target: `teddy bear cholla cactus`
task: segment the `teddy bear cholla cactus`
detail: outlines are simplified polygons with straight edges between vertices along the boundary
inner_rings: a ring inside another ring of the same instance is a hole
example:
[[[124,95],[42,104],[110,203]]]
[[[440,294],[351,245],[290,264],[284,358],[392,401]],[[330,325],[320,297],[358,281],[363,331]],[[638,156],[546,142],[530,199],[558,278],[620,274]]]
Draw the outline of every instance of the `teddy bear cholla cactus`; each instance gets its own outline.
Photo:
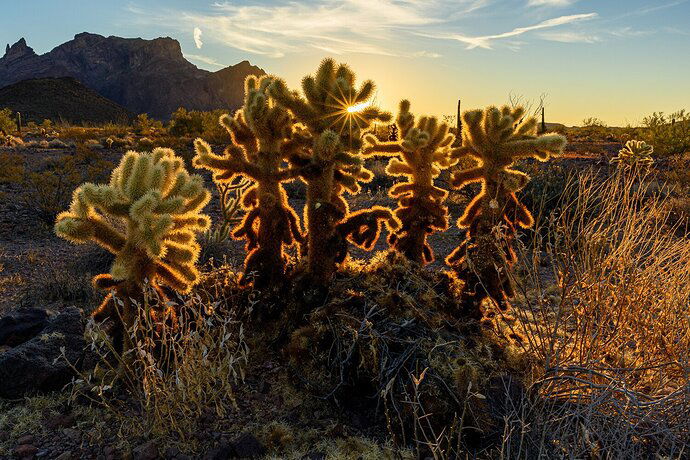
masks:
[[[629,169],[638,167],[645,168],[650,166],[655,161],[651,155],[654,150],[652,146],[643,141],[633,140],[628,140],[626,143],[624,148],[619,151],[618,155],[610,160],[612,164],[616,163]]]
[[[296,154],[308,140],[300,136],[295,130],[291,116],[285,109],[274,104],[266,89],[272,84],[272,77],[266,76],[259,78],[250,75],[245,81],[245,102],[243,108],[237,111],[234,117],[223,115],[219,121],[231,135],[233,143],[226,148],[224,156],[215,155],[208,144],[200,139],[195,140],[196,155],[194,159],[194,166],[206,168],[214,172],[216,182],[227,183],[239,175],[244,176],[254,183],[240,198],[244,208],[248,211],[243,220],[235,229],[233,235],[237,238],[245,238],[248,252],[245,262],[245,274],[243,281],[247,280],[247,273],[256,272],[255,285],[267,286],[279,281],[284,274],[286,262],[285,246],[292,245],[295,241],[302,242],[303,238],[297,216],[289,204],[282,183],[293,180],[297,175],[297,169],[283,166],[284,161]]]
[[[269,88],[269,92],[279,105],[289,110],[306,127],[306,133],[312,140],[312,145],[305,151],[294,155],[291,159],[292,164],[300,168],[300,175],[307,184],[307,201],[305,213],[305,220],[308,231],[307,252],[307,271],[313,280],[321,284],[327,283],[333,275],[338,264],[344,260],[347,254],[347,240],[369,251],[378,239],[382,222],[392,228],[398,225],[391,211],[383,207],[375,207],[350,213],[348,204],[343,195],[346,191],[352,194],[360,193],[360,182],[369,182],[374,175],[363,166],[363,160],[359,152],[362,145],[362,135],[377,121],[390,121],[390,115],[366,104],[374,90],[374,82],[366,81],[358,88],[355,84],[355,75],[344,63],[336,67],[334,60],[326,59],[321,64],[315,76],[306,76],[301,83],[304,97],[294,91],[290,91],[282,80],[277,79]]]
[[[532,117],[523,118],[526,111],[520,107],[513,108],[506,106],[500,109],[492,106],[484,110],[467,111],[463,115],[463,145],[457,154],[467,155],[478,163],[475,167],[454,172],[451,182],[453,187],[460,188],[474,182],[481,182],[481,191],[468,205],[458,221],[459,227],[468,229],[466,240],[447,257],[446,262],[455,268],[466,283],[467,306],[473,316],[481,317],[480,305],[482,300],[488,296],[498,303],[500,308],[505,309],[514,293],[507,271],[518,260],[512,246],[517,226],[529,228],[535,223],[530,212],[514,195],[528,183],[530,176],[510,168],[517,160],[529,158],[546,161],[553,155],[561,154],[567,141],[563,136],[552,134],[537,137],[537,120]]]
[[[389,161],[386,171],[389,175],[406,177],[406,181],[394,185],[389,192],[390,197],[397,199],[399,204],[394,214],[403,224],[399,231],[390,235],[388,240],[392,247],[403,254],[409,259],[422,264],[429,263],[434,260],[433,250],[427,242],[427,236],[435,231],[442,231],[448,229],[447,208],[442,204],[448,195],[446,191],[434,185],[434,179],[445,169],[457,163],[451,146],[456,136],[449,134],[449,126],[433,117],[422,117],[415,123],[415,117],[410,111],[410,101],[402,100],[396,122],[401,138],[393,142],[379,143],[374,135],[368,135],[364,138],[368,144],[363,151],[397,156]]]
[[[176,291],[186,294],[200,277],[195,265],[200,248],[196,242],[196,233],[208,228],[211,220],[200,212],[211,198],[199,175],[188,175],[183,162],[171,149],[156,148],[152,153],[127,152],[111,176],[110,183],[106,185],[84,184],[76,189],[69,210],[58,215],[55,227],[56,234],[74,243],[94,242],[115,255],[110,273],[96,276],[93,280],[95,287],[112,291],[93,315],[98,321],[110,318],[114,321],[114,335],[119,347],[129,348],[127,328],[131,328],[138,314],[134,303],[143,300],[143,290],[146,280],[160,294],[159,306],[152,311],[155,321],[163,321],[166,314],[175,314],[165,306],[165,296],[159,285],[164,284]],[[112,298],[113,292],[122,303],[123,307],[120,312]]]

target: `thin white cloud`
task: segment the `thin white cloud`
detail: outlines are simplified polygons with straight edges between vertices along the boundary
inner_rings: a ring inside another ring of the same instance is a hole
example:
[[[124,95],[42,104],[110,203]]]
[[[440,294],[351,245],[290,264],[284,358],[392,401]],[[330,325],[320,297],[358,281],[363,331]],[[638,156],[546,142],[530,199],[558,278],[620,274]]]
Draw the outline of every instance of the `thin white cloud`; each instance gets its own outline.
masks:
[[[598,17],[597,13],[590,13],[586,14],[581,14],[562,16],[544,21],[535,25],[524,27],[519,27],[507,32],[493,35],[479,36],[470,36],[457,33],[445,34],[420,34],[432,38],[442,38],[459,41],[463,43],[467,44],[467,49],[481,48],[488,49],[492,49],[492,42],[498,40],[519,36],[532,31],[546,29],[592,19]]]
[[[539,34],[540,38],[550,41],[554,41],[564,43],[596,43],[602,40],[596,35],[589,34],[578,32],[569,31],[567,32],[546,32]]]
[[[202,36],[202,31],[199,27],[195,27],[193,32],[193,36],[195,44],[197,48],[197,49],[201,49],[203,45],[203,42],[201,38]]]
[[[544,6],[559,7],[563,7],[568,6],[576,2],[578,0],[528,0],[528,6]]]
[[[596,13],[569,15],[547,20],[532,26],[516,28],[508,32],[492,35],[472,36],[454,32],[462,21],[494,13],[486,7],[500,3],[496,0],[313,0],[301,2],[289,0],[278,0],[270,3],[257,1],[247,2],[219,2],[212,5],[211,11],[200,12],[192,10],[162,9],[148,11],[130,5],[128,9],[140,23],[162,22],[182,30],[188,30],[191,23],[194,27],[194,43],[199,50],[206,42],[211,41],[249,53],[277,58],[311,49],[335,55],[357,53],[384,56],[419,57],[440,57],[440,49],[434,49],[433,40],[455,40],[467,44],[467,48],[491,48],[494,41],[501,40],[507,48],[518,50],[523,44],[515,38],[532,31],[553,28],[594,18]],[[578,0],[528,0],[532,2],[573,2]],[[418,37],[429,38],[426,42]]]
[[[214,59],[210,57],[201,55],[194,54],[184,53],[184,56],[191,61],[198,62],[212,66],[222,68],[226,67],[226,65],[221,63]]]

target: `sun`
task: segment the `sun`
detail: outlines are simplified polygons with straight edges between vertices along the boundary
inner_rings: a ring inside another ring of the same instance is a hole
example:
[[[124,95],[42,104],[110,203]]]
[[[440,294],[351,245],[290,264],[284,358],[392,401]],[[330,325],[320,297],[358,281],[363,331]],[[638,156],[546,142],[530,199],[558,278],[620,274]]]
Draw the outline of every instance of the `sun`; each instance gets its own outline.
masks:
[[[347,112],[350,113],[355,113],[360,112],[365,109],[371,105],[371,101],[366,101],[356,104],[352,105],[348,107],[347,108]]]

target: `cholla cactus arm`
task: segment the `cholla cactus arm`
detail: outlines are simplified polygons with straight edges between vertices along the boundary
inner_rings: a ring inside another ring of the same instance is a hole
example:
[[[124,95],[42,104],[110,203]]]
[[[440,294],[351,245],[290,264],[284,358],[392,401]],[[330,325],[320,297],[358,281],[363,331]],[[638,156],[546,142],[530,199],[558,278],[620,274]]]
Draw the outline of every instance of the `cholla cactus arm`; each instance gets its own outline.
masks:
[[[624,148],[619,151],[618,155],[610,160],[610,163],[614,164],[616,163],[623,166],[628,169],[639,167],[645,168],[650,166],[654,161],[653,157],[651,156],[654,150],[652,146],[643,141],[633,140],[626,141],[626,143]]]
[[[255,77],[250,75],[245,82],[245,99],[243,107],[232,117],[225,115],[220,118],[220,124],[226,128],[232,137],[232,143],[226,150],[226,155],[222,157],[213,155],[208,144],[199,139],[195,142],[197,153],[194,165],[213,170],[215,180],[220,182],[232,180],[236,175],[244,175],[255,184],[245,191],[240,200],[247,212],[244,218],[234,230],[233,237],[245,239],[248,254],[245,260],[245,275],[242,282],[249,280],[248,273],[256,272],[255,285],[264,286],[275,284],[283,279],[287,257],[283,247],[304,241],[297,217],[289,204],[282,183],[294,179],[299,173],[299,168],[282,166],[284,162],[300,152],[307,140],[297,132],[292,115],[284,108],[276,104],[268,91],[274,80],[271,76]]]
[[[156,290],[161,283],[179,292],[188,292],[200,277],[195,265],[200,249],[195,240],[195,234],[208,228],[211,221],[201,211],[210,198],[200,176],[188,174],[181,159],[172,150],[159,148],[150,153],[128,152],[113,172],[109,185],[84,184],[75,191],[69,210],[58,215],[55,227],[57,235],[76,243],[94,242],[113,253],[115,258],[109,274],[94,278],[94,285],[115,289],[118,296],[125,300],[124,325],[130,327],[136,312],[130,298],[141,299],[143,283],[147,280]],[[96,314],[105,317],[110,310],[111,303],[108,297]],[[162,307],[157,313],[162,314],[166,307]]]
[[[433,250],[427,242],[427,236],[435,231],[448,229],[447,208],[442,204],[448,193],[434,185],[434,180],[442,170],[454,165],[457,161],[451,146],[455,138],[449,131],[449,126],[432,117],[422,117],[415,123],[415,117],[410,111],[410,101],[402,100],[396,122],[400,136],[399,140],[381,143],[371,134],[365,138],[367,144],[364,148],[365,152],[401,156],[390,159],[386,171],[390,176],[403,176],[406,180],[393,186],[389,192],[390,196],[398,200],[398,207],[395,211],[395,216],[403,223],[398,232],[389,236],[389,242],[394,249],[404,254],[411,260],[424,264],[433,261]]]
[[[445,261],[455,267],[468,282],[468,292],[474,292],[470,300],[476,308],[484,297],[488,296],[499,302],[503,308],[513,292],[505,270],[517,260],[511,245],[518,225],[524,228],[532,227],[534,221],[530,212],[517,198],[515,193],[524,188],[531,178],[525,174],[510,167],[517,161],[526,158],[534,158],[540,161],[546,161],[552,156],[561,154],[567,142],[563,136],[551,134],[537,137],[537,121],[531,117],[524,119],[525,109],[506,107],[499,109],[495,107],[463,113],[463,146],[455,151],[454,156],[467,155],[476,161],[476,166],[454,172],[451,181],[452,187],[461,188],[473,182],[481,182],[481,190],[467,206],[463,214],[458,220],[458,226],[469,229],[467,238]],[[497,238],[495,231],[503,226],[503,238]]]
[[[311,144],[306,149],[304,142],[298,147],[299,153],[293,156],[291,162],[300,170],[300,175],[307,184],[307,203],[305,211],[305,220],[308,230],[308,252],[307,271],[315,281],[324,284],[328,282],[335,271],[338,262],[345,257],[335,251],[339,241],[346,239],[336,226],[347,221],[349,207],[343,195],[346,191],[352,194],[360,193],[361,184],[372,180],[373,174],[363,166],[363,160],[360,152],[363,136],[376,121],[390,121],[390,115],[371,106],[365,106],[376,88],[372,81],[366,81],[358,87],[355,83],[355,74],[344,64],[336,65],[332,59],[326,59],[321,64],[315,75],[305,77],[302,81],[302,95],[295,91],[291,91],[282,80],[276,79],[267,90],[278,104],[289,110],[304,127]],[[378,229],[380,219],[374,219]],[[376,211],[367,215],[374,216]]]

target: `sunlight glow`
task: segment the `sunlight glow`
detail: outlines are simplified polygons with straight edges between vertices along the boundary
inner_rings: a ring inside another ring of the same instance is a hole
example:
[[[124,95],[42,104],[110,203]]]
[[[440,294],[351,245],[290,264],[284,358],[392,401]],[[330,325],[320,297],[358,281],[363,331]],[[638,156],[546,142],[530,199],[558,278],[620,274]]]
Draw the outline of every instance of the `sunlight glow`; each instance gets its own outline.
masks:
[[[372,102],[370,101],[367,101],[360,103],[347,107],[347,112],[350,113],[355,113],[360,112],[370,106]]]

